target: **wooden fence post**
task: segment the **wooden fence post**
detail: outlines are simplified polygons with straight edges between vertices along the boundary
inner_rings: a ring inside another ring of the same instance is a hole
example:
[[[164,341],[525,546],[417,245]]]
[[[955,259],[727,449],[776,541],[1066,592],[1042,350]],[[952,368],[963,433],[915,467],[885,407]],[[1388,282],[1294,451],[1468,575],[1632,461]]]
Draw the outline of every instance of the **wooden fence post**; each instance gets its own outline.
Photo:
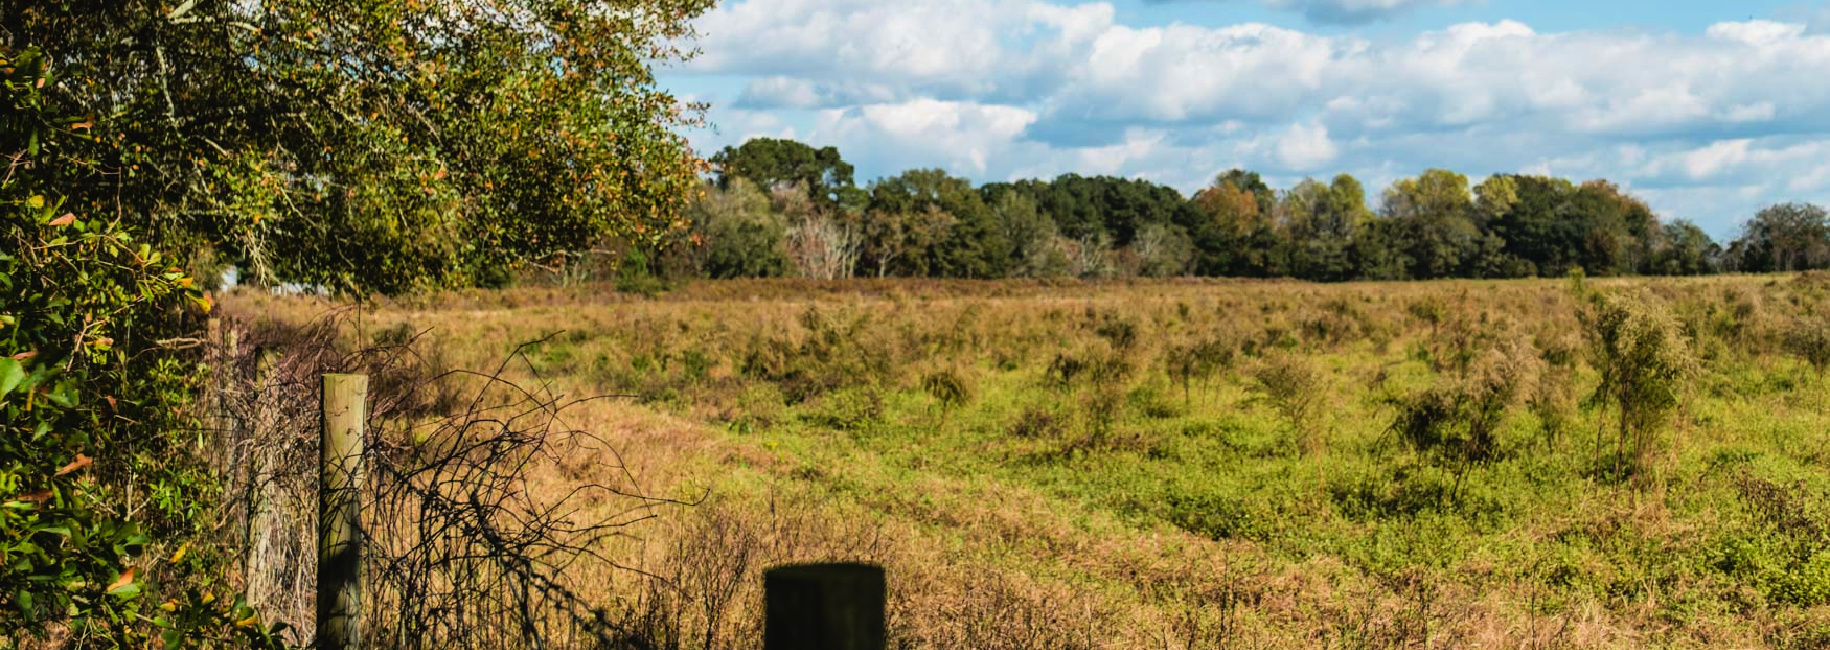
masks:
[[[361,646],[362,561],[363,533],[359,523],[361,495],[365,480],[363,456],[368,378],[364,375],[327,374],[322,377],[322,420],[319,501],[319,554],[317,596],[317,647],[321,650],[358,650]]]
[[[884,570],[879,566],[860,564],[824,564],[775,567],[765,572],[766,612],[763,650],[884,650],[886,643],[885,617],[886,591]]]

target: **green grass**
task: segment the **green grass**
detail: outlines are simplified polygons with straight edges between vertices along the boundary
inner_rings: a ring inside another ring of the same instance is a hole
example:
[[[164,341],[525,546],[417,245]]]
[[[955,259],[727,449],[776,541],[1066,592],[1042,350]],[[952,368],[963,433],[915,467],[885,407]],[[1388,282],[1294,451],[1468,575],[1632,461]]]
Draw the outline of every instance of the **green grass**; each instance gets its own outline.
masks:
[[[647,408],[703,424],[736,453],[712,460],[697,483],[738,500],[787,489],[903,533],[906,556],[991,576],[1027,576],[1106,612],[1094,620],[1119,647],[1149,642],[1179,612],[1265,646],[1403,647],[1478,638],[1500,646],[1823,647],[1830,639],[1830,439],[1823,382],[1775,341],[1829,303],[1801,281],[1783,278],[1721,278],[1701,280],[1590,281],[1604,290],[1649,289],[1671,305],[1703,367],[1663,430],[1648,473],[1629,480],[1616,442],[1616,411],[1590,399],[1600,379],[1586,358],[1567,282],[1545,281],[1316,286],[1294,283],[1172,284],[1088,289],[1001,289],[910,299],[825,294],[757,301],[719,298],[528,308],[486,317],[401,312],[398,318],[447,328],[443,336],[473,345],[457,356],[481,358],[545,330],[570,329],[531,352],[532,367],[578,391],[637,394]],[[1393,427],[1396,400],[1457,379],[1456,361],[1515,334],[1551,365],[1573,361],[1574,409],[1553,432],[1521,401],[1505,408],[1492,453],[1478,459],[1410,445]],[[1294,422],[1267,397],[1254,373],[1278,354],[1294,355],[1317,373],[1315,416]],[[1210,376],[1178,384],[1172,356],[1214,340],[1234,354]],[[915,621],[949,621],[944,588],[918,581],[900,588]],[[1411,306],[1428,303],[1444,311],[1436,323],[1417,318]]]

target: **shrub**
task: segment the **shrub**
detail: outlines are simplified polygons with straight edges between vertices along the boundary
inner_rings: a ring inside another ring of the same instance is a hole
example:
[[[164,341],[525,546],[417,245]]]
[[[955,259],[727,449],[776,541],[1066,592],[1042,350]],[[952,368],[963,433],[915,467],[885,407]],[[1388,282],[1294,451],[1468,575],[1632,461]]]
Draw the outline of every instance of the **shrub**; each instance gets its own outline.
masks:
[[[1515,339],[1510,344],[1486,350],[1461,374],[1446,378],[1418,395],[1398,401],[1398,416],[1392,426],[1406,442],[1421,450],[1448,454],[1463,462],[1475,462],[1490,459],[1498,450],[1496,433],[1508,407],[1534,394],[1543,364],[1529,346]]]
[[[1064,426],[1060,419],[1052,410],[1037,406],[1031,406],[1024,409],[1009,426],[1009,433],[1017,438],[1034,439],[1057,438],[1064,432]]]
[[[742,432],[748,432],[773,426],[784,418],[784,398],[781,391],[773,384],[765,383],[757,383],[748,386],[738,395],[732,416],[729,419],[733,427]]]
[[[1146,417],[1154,419],[1167,419],[1181,416],[1183,412],[1182,408],[1165,398],[1159,384],[1148,382],[1133,388],[1126,396],[1127,403],[1138,413]]]
[[[1618,474],[1620,459],[1631,453],[1631,470],[1637,477],[1648,471],[1659,446],[1659,435],[1678,405],[1681,392],[1696,371],[1696,363],[1680,327],[1663,304],[1647,294],[1594,293],[1582,316],[1592,361],[1601,378],[1592,401],[1614,407],[1618,413],[1616,468]]]
[[[1300,448],[1306,453],[1318,451],[1320,442],[1315,420],[1317,406],[1321,403],[1322,377],[1310,360],[1298,355],[1285,353],[1270,357],[1253,371],[1252,376],[1255,382],[1253,389],[1258,399],[1271,405],[1290,427]]]
[[[1119,350],[1127,350],[1134,346],[1138,340],[1137,326],[1134,321],[1111,313],[1102,313],[1095,328],[1095,334],[1111,343],[1112,347]]]
[[[1830,371],[1830,318],[1820,314],[1813,316],[1801,316],[1795,319],[1784,340],[1787,351],[1808,363],[1821,381],[1827,371]]]
[[[1440,297],[1432,295],[1412,301],[1406,307],[1406,311],[1413,317],[1420,321],[1430,325],[1432,338],[1436,335],[1438,328],[1448,313],[1447,305]]]
[[[804,419],[816,425],[844,431],[859,431],[880,422],[885,411],[885,405],[881,390],[869,385],[842,388],[821,396],[811,411],[803,415]]]
[[[942,408],[943,423],[952,410],[970,401],[972,394],[971,388],[959,372],[951,369],[943,369],[925,375],[921,381],[922,389],[939,402]]]
[[[1086,415],[1090,437],[1094,442],[1103,443],[1122,414],[1124,402],[1124,393],[1115,386],[1100,386],[1086,392],[1081,402]]]
[[[201,598],[204,589],[225,575],[205,535],[217,524],[209,501],[220,485],[200,457],[195,424],[184,409],[203,374],[197,357],[160,343],[183,334],[187,304],[206,311],[211,302],[196,289],[196,282],[114,220],[57,198],[63,183],[90,181],[105,146],[40,92],[58,86],[48,67],[51,57],[33,48],[17,54],[0,44],[0,85],[6,110],[0,114],[0,155],[12,163],[0,173],[0,622],[0,646],[31,645],[57,627],[90,646],[145,647],[162,640],[166,647],[219,644],[276,645],[271,633],[238,598]]]
[[[1181,383],[1185,407],[1191,402],[1190,394],[1193,381],[1200,380],[1205,384],[1217,371],[1231,367],[1236,355],[1236,345],[1231,341],[1216,335],[1195,342],[1171,347],[1165,354],[1166,372],[1172,384]]]

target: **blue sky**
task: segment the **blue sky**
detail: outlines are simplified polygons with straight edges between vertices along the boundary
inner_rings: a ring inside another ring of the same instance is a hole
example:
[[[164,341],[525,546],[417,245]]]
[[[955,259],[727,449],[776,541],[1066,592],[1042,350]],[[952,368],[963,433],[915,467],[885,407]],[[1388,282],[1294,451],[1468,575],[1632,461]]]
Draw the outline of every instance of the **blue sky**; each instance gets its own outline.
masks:
[[[1374,189],[1435,166],[1470,175],[1516,172],[1614,180],[1670,218],[1691,219],[1719,238],[1733,235],[1741,221],[1766,204],[1792,200],[1830,202],[1830,69],[1830,3],[1615,0],[1128,0],[1086,3],[1069,0],[744,0],[724,3],[697,21],[701,56],[663,70],[663,84],[683,96],[710,103],[710,127],[689,134],[703,154],[760,135],[838,146],[864,181],[916,167],[941,167],[979,182],[1074,173],[1143,177],[1191,192],[1232,166],[1257,170],[1281,188],[1310,176],[1352,173]]]

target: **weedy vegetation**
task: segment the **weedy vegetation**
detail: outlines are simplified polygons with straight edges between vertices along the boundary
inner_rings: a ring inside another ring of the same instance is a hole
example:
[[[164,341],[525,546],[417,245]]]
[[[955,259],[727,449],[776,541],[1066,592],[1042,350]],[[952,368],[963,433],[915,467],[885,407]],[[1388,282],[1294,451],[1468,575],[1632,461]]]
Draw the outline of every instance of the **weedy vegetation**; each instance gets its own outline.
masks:
[[[686,285],[650,296],[574,287],[433,294],[376,303],[343,336],[368,345],[424,331],[441,367],[472,368],[522,348],[526,375],[557,395],[630,395],[576,405],[565,426],[599,433],[605,445],[530,461],[536,490],[560,490],[566,477],[619,481],[666,501],[618,519],[620,501],[580,502],[579,519],[628,521],[568,575],[573,591],[599,603],[618,644],[650,648],[755,648],[761,611],[760,571],[771,563],[830,560],[879,561],[891,571],[891,644],[901,648],[1518,647],[1821,647],[1830,637],[1830,429],[1822,411],[1826,294],[1810,278],[1750,276],[1690,279],[1465,281],[1315,285],[1294,282],[1168,281],[1107,283],[739,280]],[[304,319],[324,304],[244,292],[224,301],[234,313]]]

